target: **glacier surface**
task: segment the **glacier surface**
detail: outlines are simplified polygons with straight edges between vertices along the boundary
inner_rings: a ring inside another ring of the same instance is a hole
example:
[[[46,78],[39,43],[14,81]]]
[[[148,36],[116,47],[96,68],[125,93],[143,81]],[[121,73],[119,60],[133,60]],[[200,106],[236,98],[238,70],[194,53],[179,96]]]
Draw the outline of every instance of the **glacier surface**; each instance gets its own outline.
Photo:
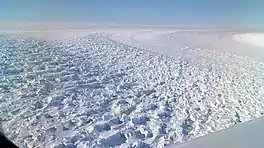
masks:
[[[249,58],[237,56],[229,53],[218,53],[202,49],[194,49],[187,47],[174,47],[175,52],[171,55],[154,51],[147,47],[140,44],[135,45],[117,41],[112,38],[112,33],[92,33],[82,37],[78,37],[66,40],[46,41],[31,38],[0,36],[0,119],[5,135],[19,146],[30,147],[54,147],[58,148],[105,147],[164,147],[172,143],[180,143],[251,120],[264,114],[264,64]]]

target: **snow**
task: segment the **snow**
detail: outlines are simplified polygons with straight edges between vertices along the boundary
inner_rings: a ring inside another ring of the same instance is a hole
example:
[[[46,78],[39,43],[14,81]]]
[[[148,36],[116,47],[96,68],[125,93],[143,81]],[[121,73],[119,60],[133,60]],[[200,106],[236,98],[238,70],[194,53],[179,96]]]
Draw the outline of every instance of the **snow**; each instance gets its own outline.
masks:
[[[254,59],[229,53],[212,51],[205,49],[196,49],[185,46],[174,44],[173,34],[158,31],[158,37],[148,37],[143,45],[139,37],[137,41],[125,38],[121,41],[114,37],[115,31],[105,32],[88,33],[84,36],[80,36],[61,40],[45,40],[12,35],[12,37],[5,35],[0,37],[0,62],[1,69],[0,76],[0,119],[6,136],[20,146],[39,147],[164,147],[172,143],[183,142],[199,137],[254,119],[263,115],[264,101],[264,64]],[[161,51],[166,48],[166,52]],[[119,34],[123,32],[115,32]],[[151,44],[155,41],[155,45]]]
[[[119,131],[109,131],[111,132],[104,133],[100,136],[98,142],[99,140],[99,145],[103,147],[112,147],[120,145],[123,143],[125,143],[126,139],[125,135]]]
[[[259,47],[264,47],[264,34],[262,33],[248,33],[244,34],[238,34],[234,35],[234,39],[237,40],[237,41],[242,43],[251,45]]]

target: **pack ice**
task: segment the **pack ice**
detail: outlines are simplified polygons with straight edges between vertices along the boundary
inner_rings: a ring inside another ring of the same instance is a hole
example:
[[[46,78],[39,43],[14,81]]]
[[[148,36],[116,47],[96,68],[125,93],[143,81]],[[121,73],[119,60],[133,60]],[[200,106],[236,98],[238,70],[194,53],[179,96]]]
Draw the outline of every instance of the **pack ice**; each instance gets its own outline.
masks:
[[[175,54],[169,55],[155,52],[151,50],[122,43],[112,40],[108,33],[93,33],[86,36],[73,38],[66,40],[46,41],[23,37],[0,36],[0,119],[5,135],[20,147],[53,147],[57,148],[114,147],[138,148],[145,147],[164,147],[172,143],[179,143],[227,128],[233,125],[241,123],[263,115],[264,99],[264,64],[246,57],[240,57],[226,53],[218,53],[201,49],[181,48],[175,49]]]

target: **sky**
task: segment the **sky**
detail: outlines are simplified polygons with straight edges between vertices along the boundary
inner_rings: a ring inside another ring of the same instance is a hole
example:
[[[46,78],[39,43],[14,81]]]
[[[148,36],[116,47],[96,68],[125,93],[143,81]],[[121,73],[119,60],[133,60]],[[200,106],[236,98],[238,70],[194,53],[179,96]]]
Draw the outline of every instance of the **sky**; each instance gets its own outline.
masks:
[[[69,21],[94,22],[98,22],[132,24],[188,24],[195,25],[199,24],[210,25],[220,24],[243,25],[264,25],[264,0],[185,0],[110,0],[0,0],[0,21]]]

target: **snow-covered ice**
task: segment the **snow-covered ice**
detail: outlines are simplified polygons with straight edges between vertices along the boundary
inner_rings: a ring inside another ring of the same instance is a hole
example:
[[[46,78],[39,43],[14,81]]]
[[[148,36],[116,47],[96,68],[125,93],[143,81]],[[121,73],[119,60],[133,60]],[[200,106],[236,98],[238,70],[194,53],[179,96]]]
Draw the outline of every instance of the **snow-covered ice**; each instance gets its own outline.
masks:
[[[209,51],[205,49],[193,49],[188,47],[164,46],[175,50],[172,54],[161,53],[152,48],[158,48],[162,46],[143,45],[138,42],[126,41],[117,41],[113,36],[113,32],[98,33],[100,32],[65,40],[57,40],[51,41],[22,37],[0,36],[0,65],[1,69],[0,76],[0,118],[5,135],[20,146],[31,147],[134,147],[163,147],[172,143],[182,142],[224,129],[236,124],[251,120],[264,114],[264,64],[251,58],[242,57],[228,53]]]
[[[264,33],[247,33],[245,34],[238,34],[234,35],[234,39],[237,40],[237,41],[242,43],[251,45],[259,47],[264,47]]]

